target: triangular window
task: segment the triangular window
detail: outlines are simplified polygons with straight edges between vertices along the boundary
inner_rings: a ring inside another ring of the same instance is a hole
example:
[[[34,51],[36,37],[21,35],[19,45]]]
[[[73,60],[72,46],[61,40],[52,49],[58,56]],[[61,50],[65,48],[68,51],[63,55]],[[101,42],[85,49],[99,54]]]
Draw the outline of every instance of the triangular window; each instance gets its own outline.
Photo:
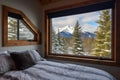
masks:
[[[17,10],[9,7],[3,6],[3,24],[4,22],[3,27],[3,34],[4,32],[3,37],[3,46],[14,46],[19,45],[17,46],[21,45],[25,45],[36,44],[40,43],[40,37],[39,30],[37,30],[27,17],[20,11]]]
[[[33,32],[29,29],[27,27],[23,21],[21,19],[19,22],[19,40],[34,40],[35,36]]]

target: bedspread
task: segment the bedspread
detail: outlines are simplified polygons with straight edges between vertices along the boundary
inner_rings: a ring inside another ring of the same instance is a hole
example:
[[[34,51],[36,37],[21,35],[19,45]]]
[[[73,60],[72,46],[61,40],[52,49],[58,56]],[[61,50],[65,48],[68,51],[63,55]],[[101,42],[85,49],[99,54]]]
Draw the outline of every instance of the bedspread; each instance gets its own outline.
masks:
[[[40,61],[35,65],[34,65],[31,67],[24,70],[14,71],[10,71],[6,73],[1,77],[0,76],[0,80],[116,80],[113,76],[106,72],[102,70],[90,67],[88,67],[80,65],[65,63],[61,63],[50,61]]]

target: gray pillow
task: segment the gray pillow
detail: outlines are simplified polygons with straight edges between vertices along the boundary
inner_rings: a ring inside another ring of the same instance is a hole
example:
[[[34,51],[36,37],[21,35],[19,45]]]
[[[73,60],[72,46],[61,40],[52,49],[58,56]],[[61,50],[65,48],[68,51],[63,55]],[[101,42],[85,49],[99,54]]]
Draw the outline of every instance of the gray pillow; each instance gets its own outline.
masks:
[[[33,58],[34,62],[45,60],[45,59],[41,57],[39,53],[35,50],[28,50],[28,52],[31,56]]]
[[[13,69],[15,69],[15,66],[13,61],[11,57],[5,54],[0,54],[0,74],[4,74],[4,73]]]
[[[35,64],[34,61],[28,52],[29,51],[24,51],[26,52],[14,52],[10,53],[11,56],[15,63],[16,67],[18,70],[22,70],[30,67],[34,65]]]

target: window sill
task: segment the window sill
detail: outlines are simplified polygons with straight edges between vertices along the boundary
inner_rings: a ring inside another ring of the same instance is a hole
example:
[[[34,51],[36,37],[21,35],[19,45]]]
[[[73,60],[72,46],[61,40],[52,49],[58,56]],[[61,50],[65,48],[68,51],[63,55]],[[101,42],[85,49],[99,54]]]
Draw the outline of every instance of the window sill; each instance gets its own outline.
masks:
[[[51,55],[46,55],[45,58],[50,59],[63,60],[68,61],[81,62],[89,63],[96,64],[107,65],[112,66],[120,66],[120,65],[117,64],[116,61],[117,60],[114,60],[110,59],[112,60],[103,59],[95,58],[97,59],[89,58],[85,58],[72,56],[56,55],[49,54]]]

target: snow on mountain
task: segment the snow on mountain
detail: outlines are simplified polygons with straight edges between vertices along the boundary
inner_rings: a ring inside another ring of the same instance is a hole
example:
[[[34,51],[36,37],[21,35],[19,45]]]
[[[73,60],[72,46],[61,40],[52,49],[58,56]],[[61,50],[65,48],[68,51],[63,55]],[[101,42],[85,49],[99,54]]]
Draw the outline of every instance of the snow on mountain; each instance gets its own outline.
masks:
[[[74,27],[70,26],[64,26],[66,27],[59,28],[59,32],[61,36],[68,38],[71,38],[74,30]],[[92,28],[94,27],[89,27],[87,26],[89,25],[86,25],[82,27],[82,37],[85,38],[95,38],[96,35],[94,33],[95,29],[94,29],[91,31],[90,32],[91,28]],[[88,27],[88,28],[90,29],[85,28]]]
[[[75,29],[71,26],[64,26],[66,27],[59,28],[59,32],[63,32],[62,31],[71,33],[72,34],[74,30]]]
[[[71,26],[64,26],[66,27],[59,28],[59,31],[60,35],[67,38],[71,38],[72,36],[72,35],[74,28]]]

